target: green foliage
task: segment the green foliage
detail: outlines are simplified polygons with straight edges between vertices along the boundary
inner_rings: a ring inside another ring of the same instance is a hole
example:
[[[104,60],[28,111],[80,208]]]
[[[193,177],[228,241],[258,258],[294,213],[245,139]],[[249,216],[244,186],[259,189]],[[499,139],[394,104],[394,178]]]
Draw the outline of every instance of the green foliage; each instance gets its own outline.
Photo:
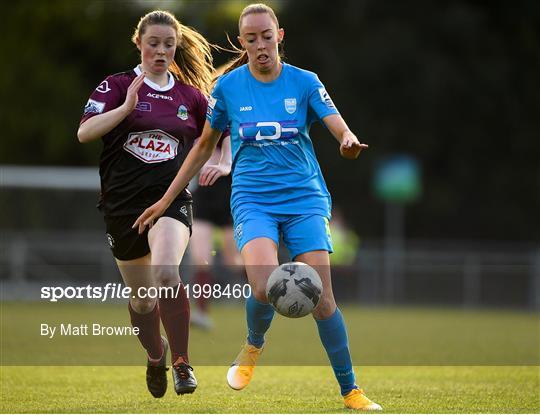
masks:
[[[425,1],[336,0],[331,6],[325,0],[274,1],[281,24],[286,30],[285,48],[289,63],[317,72],[353,131],[371,147],[356,163],[340,159],[336,143],[322,127],[312,129],[316,149],[333,198],[344,208],[347,218],[362,237],[377,237],[383,233],[383,211],[371,188],[373,168],[379,159],[393,153],[407,153],[420,160],[424,192],[420,201],[408,209],[407,237],[422,238],[503,239],[539,242],[540,222],[535,219],[540,208],[540,139],[540,77],[540,3],[526,0],[492,3],[473,0],[453,0],[441,3]],[[129,38],[140,16],[155,7],[172,7],[182,22],[200,30],[210,41],[226,47],[225,31],[236,38],[238,14],[246,1],[184,1],[173,2],[48,0],[10,2],[3,10],[3,62],[0,79],[3,133],[0,163],[55,165],[97,165],[100,143],[81,146],[75,137],[81,113],[89,94],[106,75],[132,68],[140,58]],[[216,65],[226,62],[227,54],[216,53]]]
[[[383,210],[370,188],[373,169],[378,160],[394,153],[407,153],[419,160],[423,174],[423,198],[408,209],[407,236],[419,238],[506,239],[540,241],[540,222],[534,219],[540,209],[540,116],[540,4],[534,1],[500,2],[495,3],[466,0],[454,0],[443,2],[390,0],[336,1],[329,8],[327,3],[299,0],[289,3],[279,22],[286,28],[286,51],[292,63],[303,65],[317,72],[353,131],[370,147],[357,163],[346,162],[337,157],[337,149],[327,133],[315,135],[316,146],[328,182],[334,196],[362,237],[383,234]],[[315,22],[307,26],[301,22]]]

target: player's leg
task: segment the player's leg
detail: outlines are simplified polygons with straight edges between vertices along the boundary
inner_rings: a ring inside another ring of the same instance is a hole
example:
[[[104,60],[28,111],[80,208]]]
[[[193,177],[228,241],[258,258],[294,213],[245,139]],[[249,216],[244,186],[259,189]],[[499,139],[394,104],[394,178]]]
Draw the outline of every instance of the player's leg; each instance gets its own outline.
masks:
[[[252,290],[252,294],[246,301],[246,314],[248,330],[247,343],[261,349],[264,343],[264,335],[269,328],[274,315],[274,310],[268,302],[266,295],[266,286],[269,275],[278,265],[277,246],[275,241],[266,237],[259,237],[248,242],[243,248],[241,253],[249,283]]]
[[[131,226],[136,217],[105,217],[109,243],[125,285],[131,288],[132,295],[129,301],[128,306],[132,325],[139,329],[138,338],[141,344],[146,351],[148,357],[146,379],[148,389],[155,398],[163,397],[167,389],[166,366],[167,340],[160,336],[160,322],[159,309],[156,299],[145,297],[148,288],[156,286],[151,270],[151,257],[146,234],[139,235]]]
[[[213,257],[211,254],[213,246],[213,242],[212,238],[213,232],[213,225],[208,221],[194,218],[192,227],[193,231],[190,242],[190,252],[192,261],[195,266],[210,265],[213,263]]]
[[[242,266],[243,262],[240,254],[236,247],[234,239],[234,231],[232,225],[226,225],[221,228],[223,237],[223,249],[222,251],[224,264],[228,267],[235,267]]]
[[[144,293],[148,291],[148,288],[156,286],[151,270],[151,264],[150,253],[145,256],[134,260],[123,261],[116,259],[117,264],[125,284],[131,288],[133,296],[130,300],[128,305],[132,326],[139,328],[138,337],[141,344],[146,350],[148,357],[146,375],[147,388],[154,397],[159,398],[164,396],[167,388],[166,365],[168,342],[160,333],[160,314],[157,299],[144,297]]]
[[[116,261],[125,285],[131,288],[132,297],[129,301],[128,307],[130,312],[132,325],[139,328],[139,340],[148,353],[149,360],[157,362],[161,359],[163,350],[159,329],[159,310],[156,299],[148,298],[144,297],[144,293],[151,287],[155,286],[151,272],[150,261],[150,253],[143,257],[131,260],[122,260],[116,259]],[[143,297],[139,297],[139,293],[143,293]]]
[[[192,284],[197,284],[202,288],[205,284],[213,285],[213,280],[211,270],[214,258],[212,254],[213,244],[213,227],[212,223],[206,220],[194,219],[193,224],[193,233],[191,238],[189,251],[194,269]],[[210,299],[202,295],[195,299],[196,310],[192,310],[191,319],[191,324],[205,329],[209,329],[213,326],[209,316],[209,303]]]
[[[329,254],[332,248],[327,219],[317,215],[302,217],[296,217],[290,220],[284,228],[284,240],[294,260],[306,263],[316,269],[321,278],[323,286],[323,294],[318,305],[313,312],[313,316],[317,324],[320,339],[326,351],[338,382],[347,407],[355,409],[368,409],[373,410],[382,409],[379,405],[369,400],[358,387],[355,382],[355,377],[349,348],[347,331],[343,317],[335,301],[332,286]]]
[[[247,341],[231,366],[228,371],[227,380],[230,387],[236,390],[241,390],[248,385],[252,377],[256,362],[261,353],[264,342],[264,336],[270,325],[274,315],[274,311],[271,305],[267,302],[265,289],[268,276],[278,264],[277,252],[278,234],[277,222],[272,217],[262,214],[252,214],[235,221],[235,238],[242,257],[252,292],[250,297],[246,301],[246,317],[248,329]]]
[[[179,266],[189,241],[190,231],[188,226],[179,220],[171,217],[163,216],[156,223],[149,232],[148,240],[152,254],[152,268],[155,279],[160,287],[169,287],[166,296],[164,291],[160,292],[159,305],[161,319],[170,344],[173,367],[173,378],[177,394],[192,393],[198,384],[193,374],[193,369],[189,364],[188,349],[189,327],[189,302],[179,274]]]

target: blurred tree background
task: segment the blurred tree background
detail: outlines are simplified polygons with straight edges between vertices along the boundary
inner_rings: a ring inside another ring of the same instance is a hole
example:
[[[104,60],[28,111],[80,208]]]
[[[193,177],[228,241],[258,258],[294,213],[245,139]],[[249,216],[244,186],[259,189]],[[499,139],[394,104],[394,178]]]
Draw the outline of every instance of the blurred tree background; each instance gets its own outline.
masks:
[[[407,238],[487,239],[540,242],[540,3],[533,0],[499,1],[449,0],[440,2],[387,0],[293,0],[267,2],[275,8],[286,33],[285,48],[287,62],[317,72],[353,131],[371,147],[356,163],[340,159],[336,143],[322,127],[313,127],[312,138],[333,199],[362,238],[379,238],[384,229],[382,202],[374,196],[372,181],[376,162],[392,153],[406,153],[418,159],[422,172],[422,197],[407,208]],[[138,53],[130,38],[140,16],[156,8],[172,10],[183,23],[195,27],[212,42],[226,47],[225,32],[236,38],[238,16],[246,1],[94,1],[52,0],[47,2],[22,0],[4,5],[3,61],[0,88],[3,132],[0,164],[97,166],[101,144],[80,145],[75,137],[83,107],[92,90],[109,74],[133,68],[139,61]],[[215,54],[215,65],[223,64],[229,57],[224,53]]]

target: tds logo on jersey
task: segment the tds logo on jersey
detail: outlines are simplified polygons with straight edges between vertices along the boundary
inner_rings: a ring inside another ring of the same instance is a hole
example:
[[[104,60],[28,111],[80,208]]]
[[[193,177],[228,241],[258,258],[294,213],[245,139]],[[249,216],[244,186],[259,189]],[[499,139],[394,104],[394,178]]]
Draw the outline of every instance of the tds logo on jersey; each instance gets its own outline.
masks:
[[[241,123],[239,127],[239,135],[242,140],[250,141],[263,140],[289,139],[298,136],[298,129],[291,126],[296,125],[297,120],[287,120],[285,121],[275,121],[255,122]]]
[[[137,158],[146,163],[157,163],[172,159],[176,157],[178,148],[179,140],[159,129],[140,132],[136,132],[129,134],[128,138],[123,147],[127,151]]]

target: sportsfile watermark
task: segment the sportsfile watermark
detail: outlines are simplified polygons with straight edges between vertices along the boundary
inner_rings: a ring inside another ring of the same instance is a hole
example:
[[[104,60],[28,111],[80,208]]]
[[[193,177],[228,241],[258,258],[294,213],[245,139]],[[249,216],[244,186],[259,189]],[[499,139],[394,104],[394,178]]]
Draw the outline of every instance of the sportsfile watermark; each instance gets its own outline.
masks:
[[[189,299],[190,312],[177,319],[179,324],[191,323],[189,330],[189,357],[194,367],[205,366],[229,366],[245,343],[248,330],[246,318],[246,299],[252,294],[246,275],[270,275],[275,268],[266,266],[242,267],[159,267],[155,266],[133,267],[127,271],[141,280],[148,277],[144,288],[122,282],[120,272],[113,263],[109,273],[103,264],[46,266],[41,264],[26,264],[20,273],[25,279],[1,280],[0,344],[3,366],[50,366],[88,365],[139,366],[146,361],[146,353],[138,340],[141,325],[132,322],[128,304],[145,307],[158,307],[161,327],[164,309],[178,311],[177,301],[167,299],[180,295],[180,285],[170,283],[181,277],[183,292]],[[538,312],[530,310],[501,310],[473,308],[368,303],[368,295],[384,294],[383,279],[371,279],[363,268],[333,266],[331,272],[333,291],[346,329],[350,354],[355,365],[399,366],[410,365],[464,366],[540,365],[540,331],[538,327]],[[266,306],[265,317],[270,327],[266,332],[263,359],[257,364],[283,366],[328,366],[328,358],[320,336],[321,322],[312,314],[300,315],[301,304],[292,304],[280,313],[277,309],[288,293],[302,294],[308,302],[316,298],[317,293],[299,270],[293,267],[283,267],[283,278],[267,286],[268,296],[276,298],[274,312]],[[201,306],[206,306],[207,326],[200,326]],[[438,294],[435,285],[421,286],[433,296]],[[317,273],[329,275],[329,268],[317,267]],[[163,325],[160,334],[167,335]],[[133,296],[144,300],[134,302]]]
[[[102,285],[70,286],[42,286],[40,293],[40,298],[50,302],[54,302],[77,299],[86,300],[98,300],[102,302],[110,300],[128,300],[132,298],[151,299],[156,299],[179,298],[181,289],[184,289],[187,298],[200,299],[245,299],[250,297],[251,293],[251,288],[249,284],[186,284],[179,284],[173,287],[156,286],[134,288],[125,286],[120,283],[109,283]]]

